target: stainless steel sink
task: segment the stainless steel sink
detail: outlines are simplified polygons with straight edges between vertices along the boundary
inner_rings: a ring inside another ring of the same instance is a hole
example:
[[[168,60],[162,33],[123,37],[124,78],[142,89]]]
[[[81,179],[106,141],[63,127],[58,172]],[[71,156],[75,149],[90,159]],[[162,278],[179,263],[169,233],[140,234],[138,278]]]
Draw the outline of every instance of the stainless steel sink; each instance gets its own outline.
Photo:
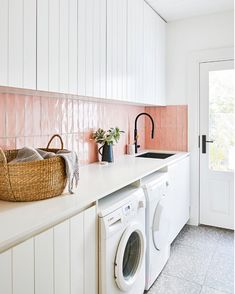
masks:
[[[176,155],[174,154],[160,153],[150,152],[146,152],[148,153],[144,153],[136,156],[136,157],[149,158],[164,159],[165,159],[171,156]]]

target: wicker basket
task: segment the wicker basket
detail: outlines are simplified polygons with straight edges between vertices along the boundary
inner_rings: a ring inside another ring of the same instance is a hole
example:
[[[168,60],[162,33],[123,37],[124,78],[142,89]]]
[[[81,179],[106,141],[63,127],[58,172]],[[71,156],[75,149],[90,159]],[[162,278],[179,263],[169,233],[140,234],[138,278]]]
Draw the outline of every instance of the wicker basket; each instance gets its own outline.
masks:
[[[63,158],[56,156],[52,158],[42,160],[9,164],[7,163],[16,158],[18,150],[2,150],[0,147],[0,199],[7,201],[18,201],[22,202],[40,200],[51,198],[62,194],[67,182],[65,170],[65,164]],[[50,140],[46,149],[42,148],[42,150],[54,152],[63,149],[63,143],[62,138],[58,135],[54,135]],[[61,144],[61,149],[49,149],[50,144],[55,137],[59,137]]]

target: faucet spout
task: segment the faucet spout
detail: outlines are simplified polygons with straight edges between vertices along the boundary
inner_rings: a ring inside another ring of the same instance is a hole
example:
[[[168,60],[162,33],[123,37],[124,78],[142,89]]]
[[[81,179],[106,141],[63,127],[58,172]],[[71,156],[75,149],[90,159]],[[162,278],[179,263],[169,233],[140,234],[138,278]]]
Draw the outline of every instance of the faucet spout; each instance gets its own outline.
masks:
[[[145,115],[149,117],[151,121],[152,125],[151,137],[153,140],[154,136],[154,121],[152,117],[147,113],[143,113],[145,112],[138,114],[135,120],[134,136],[135,152],[136,154],[138,150],[138,147],[139,149],[140,145],[138,145],[138,138],[137,123],[139,117],[143,115]]]

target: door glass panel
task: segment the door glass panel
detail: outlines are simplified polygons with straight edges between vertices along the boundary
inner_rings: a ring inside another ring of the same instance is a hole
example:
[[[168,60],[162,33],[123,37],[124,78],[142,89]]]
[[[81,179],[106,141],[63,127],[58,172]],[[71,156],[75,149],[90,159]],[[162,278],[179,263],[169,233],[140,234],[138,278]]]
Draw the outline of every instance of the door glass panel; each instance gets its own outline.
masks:
[[[233,69],[229,70],[209,71],[209,139],[214,140],[214,144],[209,144],[209,169],[217,171],[230,171],[234,170],[235,152],[234,136],[235,132],[234,113],[234,70]]]
[[[124,254],[123,261],[123,275],[126,281],[127,280],[128,280],[134,276],[139,265],[140,260],[141,248],[141,242],[139,234],[137,232],[133,232],[130,236],[127,243]]]

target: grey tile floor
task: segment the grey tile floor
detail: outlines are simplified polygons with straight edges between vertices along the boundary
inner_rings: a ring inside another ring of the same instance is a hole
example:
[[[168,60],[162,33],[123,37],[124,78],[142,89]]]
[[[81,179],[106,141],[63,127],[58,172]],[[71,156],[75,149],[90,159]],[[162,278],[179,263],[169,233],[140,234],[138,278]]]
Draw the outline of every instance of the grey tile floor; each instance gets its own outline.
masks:
[[[232,231],[204,226],[197,227],[186,225],[173,243],[171,249],[171,255],[166,265],[161,274],[148,292],[148,294],[219,294],[234,293],[234,235]]]

